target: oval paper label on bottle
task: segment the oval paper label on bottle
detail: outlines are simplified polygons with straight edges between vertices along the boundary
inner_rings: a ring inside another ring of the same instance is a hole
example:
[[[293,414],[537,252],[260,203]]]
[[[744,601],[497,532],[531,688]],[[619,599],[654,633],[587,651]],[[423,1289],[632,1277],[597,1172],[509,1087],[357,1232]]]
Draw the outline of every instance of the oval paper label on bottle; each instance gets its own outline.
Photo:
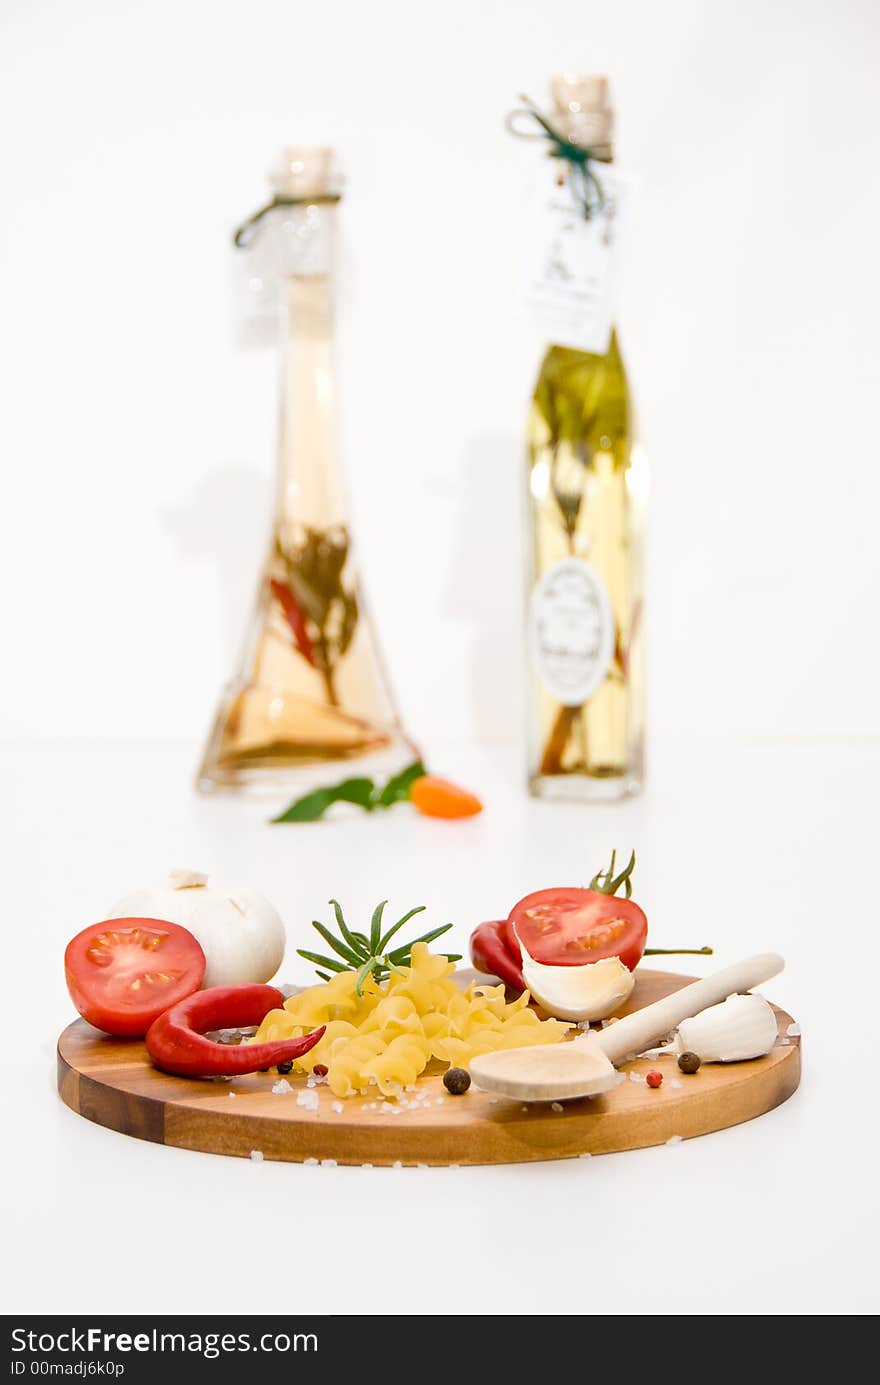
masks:
[[[563,558],[544,573],[533,590],[530,608],[530,641],[532,657],[539,676],[547,691],[564,706],[579,706],[592,696],[604,680],[612,661],[615,644],[615,625],[608,592],[599,574],[588,562],[575,558]]]

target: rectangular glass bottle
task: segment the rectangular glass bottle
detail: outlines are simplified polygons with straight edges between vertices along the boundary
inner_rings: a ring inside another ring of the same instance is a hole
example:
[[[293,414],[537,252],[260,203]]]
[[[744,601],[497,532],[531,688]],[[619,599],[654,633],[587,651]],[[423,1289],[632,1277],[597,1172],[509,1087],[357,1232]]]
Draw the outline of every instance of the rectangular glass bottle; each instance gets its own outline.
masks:
[[[553,344],[545,352],[531,404],[528,428],[528,779],[531,793],[540,797],[608,801],[638,792],[643,780],[644,734],[644,636],[643,533],[647,480],[646,461],[635,440],[633,401],[615,330],[602,355]],[[553,83],[553,125],[568,141],[590,149],[594,157],[611,160],[611,119],[605,78],[564,78]],[[559,179],[570,176],[567,164],[559,158]]]

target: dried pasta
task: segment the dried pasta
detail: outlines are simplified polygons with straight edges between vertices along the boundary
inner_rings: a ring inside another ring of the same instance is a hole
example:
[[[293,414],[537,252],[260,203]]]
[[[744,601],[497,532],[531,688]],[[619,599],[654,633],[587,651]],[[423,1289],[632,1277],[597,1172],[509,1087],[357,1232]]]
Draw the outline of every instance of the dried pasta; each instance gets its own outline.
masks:
[[[295,1064],[298,1070],[309,1072],[318,1065],[328,1068],[328,1085],[338,1098],[378,1089],[387,1097],[414,1083],[432,1059],[464,1067],[477,1053],[560,1041],[571,1025],[554,1019],[541,1020],[528,1006],[528,991],[511,1004],[506,1001],[504,987],[472,983],[463,990],[450,979],[455,964],[430,952],[426,944],[417,942],[413,945],[411,965],[394,972],[381,986],[370,976],[363,983],[360,997],[356,992],[356,973],[343,972],[288,999],[282,1009],[270,1011],[262,1021],[253,1043],[296,1037],[322,1024],[327,1028],[321,1040]]]

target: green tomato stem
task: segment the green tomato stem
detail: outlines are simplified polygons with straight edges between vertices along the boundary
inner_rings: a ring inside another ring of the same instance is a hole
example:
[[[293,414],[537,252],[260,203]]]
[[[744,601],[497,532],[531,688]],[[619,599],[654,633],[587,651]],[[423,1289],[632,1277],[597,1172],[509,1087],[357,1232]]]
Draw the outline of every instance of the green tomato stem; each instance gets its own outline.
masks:
[[[645,948],[643,956],[668,955],[713,955],[713,947],[705,946],[700,948]]]

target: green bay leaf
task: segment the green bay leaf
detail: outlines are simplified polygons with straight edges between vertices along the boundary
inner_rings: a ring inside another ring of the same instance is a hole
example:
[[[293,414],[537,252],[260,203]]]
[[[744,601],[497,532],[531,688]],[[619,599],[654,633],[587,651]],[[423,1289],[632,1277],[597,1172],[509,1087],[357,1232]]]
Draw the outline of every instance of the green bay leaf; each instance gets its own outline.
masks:
[[[272,823],[307,822],[319,820],[330,806],[337,802],[348,802],[361,807],[368,811],[372,809],[376,786],[372,779],[365,777],[356,777],[345,780],[336,785],[314,790],[291,803],[281,814],[271,820]]]
[[[381,807],[389,807],[397,802],[409,800],[412,786],[415,781],[426,774],[426,769],[421,760],[417,760],[389,779],[375,800],[375,805]]]

